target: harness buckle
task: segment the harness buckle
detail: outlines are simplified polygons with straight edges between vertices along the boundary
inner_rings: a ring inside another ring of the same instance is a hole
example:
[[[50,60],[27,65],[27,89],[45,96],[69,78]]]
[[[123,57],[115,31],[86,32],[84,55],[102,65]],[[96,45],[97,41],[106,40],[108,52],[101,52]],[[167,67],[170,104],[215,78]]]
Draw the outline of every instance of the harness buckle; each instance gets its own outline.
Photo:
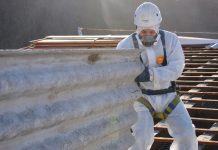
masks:
[[[168,105],[164,110],[163,112],[155,112],[154,108],[152,106],[148,100],[147,100],[143,97],[138,98],[137,101],[141,103],[147,108],[148,108],[149,111],[153,117],[154,118],[162,120],[165,120],[171,112],[175,109],[177,105],[180,101],[180,99],[178,95],[168,104]]]
[[[162,112],[157,112],[155,113],[154,113],[153,117],[157,119],[164,120],[166,119],[168,115],[166,113]]]

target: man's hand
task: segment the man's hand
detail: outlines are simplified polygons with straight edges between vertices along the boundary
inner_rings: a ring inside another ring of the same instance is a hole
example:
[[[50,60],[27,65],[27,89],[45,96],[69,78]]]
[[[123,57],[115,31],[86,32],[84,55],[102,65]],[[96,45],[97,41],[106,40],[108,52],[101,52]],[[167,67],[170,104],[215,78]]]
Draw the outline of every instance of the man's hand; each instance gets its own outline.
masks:
[[[146,82],[150,81],[150,75],[148,67],[145,67],[144,71],[139,75],[135,78],[135,82]]]

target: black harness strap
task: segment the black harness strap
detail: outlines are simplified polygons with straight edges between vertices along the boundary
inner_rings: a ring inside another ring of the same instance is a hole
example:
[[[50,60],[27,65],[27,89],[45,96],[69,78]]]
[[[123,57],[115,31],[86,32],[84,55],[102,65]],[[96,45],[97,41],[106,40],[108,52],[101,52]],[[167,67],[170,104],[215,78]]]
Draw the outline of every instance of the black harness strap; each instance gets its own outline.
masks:
[[[166,49],[165,38],[165,34],[163,30],[160,30],[159,32],[161,36],[161,39],[164,53],[164,59],[162,65],[162,66],[166,66],[167,64],[167,58]]]
[[[135,49],[139,49],[139,45],[136,37],[136,33],[133,33],[132,36],[134,47]]]
[[[166,66],[167,64],[167,56],[166,51],[165,38],[165,34],[163,30],[160,30],[159,33],[161,36],[162,45],[163,45],[164,59],[162,65],[162,66]],[[133,44],[135,49],[139,49],[139,45],[136,37],[136,33],[134,33],[132,34]],[[142,62],[141,56],[140,59]]]
[[[169,93],[177,91],[176,90],[176,86],[172,83],[175,81],[171,81],[171,86],[170,87],[166,89],[156,90],[145,89],[141,89],[142,93],[148,95],[159,95]]]
[[[132,34],[133,44],[135,49],[139,49],[139,46],[138,41],[136,37],[136,33],[134,33]],[[140,60],[143,64],[143,61],[141,57],[141,54],[140,56]]]

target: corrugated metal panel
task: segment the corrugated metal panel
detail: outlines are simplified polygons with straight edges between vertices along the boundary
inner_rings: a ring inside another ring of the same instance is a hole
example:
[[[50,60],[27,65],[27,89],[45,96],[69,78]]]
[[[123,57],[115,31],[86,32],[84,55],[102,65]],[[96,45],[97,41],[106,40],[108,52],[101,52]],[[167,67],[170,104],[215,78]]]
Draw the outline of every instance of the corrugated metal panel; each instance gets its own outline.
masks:
[[[127,149],[134,141],[134,139],[129,131],[130,126],[136,121],[136,114],[133,109],[132,104],[135,99],[140,95],[140,91],[134,82],[134,78],[142,71],[142,67],[138,57],[140,51],[118,50],[42,50],[10,50],[6,51],[0,51],[0,150],[14,150],[25,149],[32,150],[45,149],[54,150],[83,149],[88,150],[101,149],[116,150]]]

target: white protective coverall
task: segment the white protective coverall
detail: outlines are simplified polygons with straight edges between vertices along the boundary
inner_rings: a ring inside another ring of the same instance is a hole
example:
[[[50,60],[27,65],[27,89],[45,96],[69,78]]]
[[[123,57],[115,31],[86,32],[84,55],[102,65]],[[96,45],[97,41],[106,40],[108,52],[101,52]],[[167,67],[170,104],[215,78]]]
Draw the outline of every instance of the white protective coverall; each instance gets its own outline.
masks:
[[[145,66],[148,66],[150,74],[151,81],[147,82],[141,82],[140,85],[145,89],[150,89],[154,90],[165,89],[171,85],[171,81],[175,81],[181,76],[184,66],[184,54],[179,40],[176,34],[164,30],[165,34],[167,61],[168,62],[167,66],[161,66],[156,63],[156,57],[164,55],[162,43],[160,37],[157,41],[156,44],[150,47],[144,47],[137,34],[136,37],[139,44],[140,49],[144,50],[141,54],[142,59]],[[169,134],[174,138],[174,141],[169,150],[197,150],[198,148],[197,140],[195,132],[195,128],[185,107],[182,101],[176,107],[171,113],[165,121],[168,129]],[[130,147],[129,150],[150,150],[151,146],[154,141],[154,124],[153,119],[148,109],[141,103],[136,101],[134,104],[134,108],[137,113],[137,121],[132,127],[133,133],[132,133],[135,138],[135,144]],[[156,112],[162,112],[167,106],[176,96],[176,92],[172,92],[174,93],[170,93],[159,95],[143,95],[150,103],[152,105]],[[118,43],[117,49],[134,49],[133,41],[131,35]]]

